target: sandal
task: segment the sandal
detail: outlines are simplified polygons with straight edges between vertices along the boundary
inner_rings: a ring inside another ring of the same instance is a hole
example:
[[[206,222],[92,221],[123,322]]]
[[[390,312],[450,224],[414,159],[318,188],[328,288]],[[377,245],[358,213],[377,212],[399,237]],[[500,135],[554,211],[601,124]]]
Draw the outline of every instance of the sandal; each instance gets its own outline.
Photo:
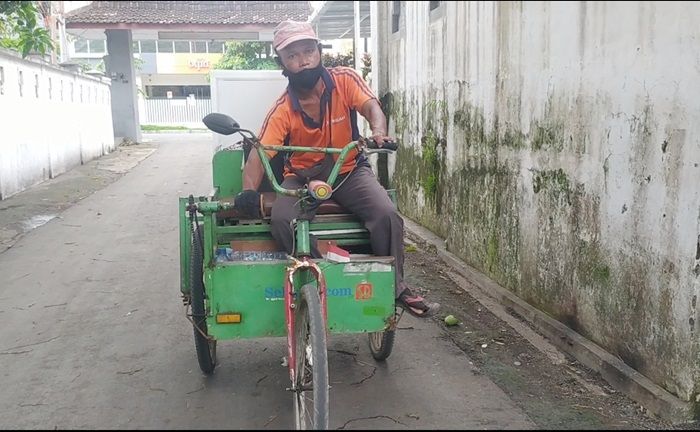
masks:
[[[423,297],[413,294],[407,287],[400,295],[397,300],[397,305],[401,307],[415,317],[422,318],[433,316],[437,313],[440,307],[440,303],[431,302],[427,302]]]

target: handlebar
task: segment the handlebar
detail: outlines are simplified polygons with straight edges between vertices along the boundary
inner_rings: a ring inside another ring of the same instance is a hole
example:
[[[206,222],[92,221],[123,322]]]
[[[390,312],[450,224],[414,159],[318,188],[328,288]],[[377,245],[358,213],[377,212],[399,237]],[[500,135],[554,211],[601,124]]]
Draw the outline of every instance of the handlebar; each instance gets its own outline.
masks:
[[[384,141],[380,147],[377,142],[372,139],[370,139],[366,141],[368,142],[367,147],[367,148],[372,149],[382,149],[392,151],[396,151],[398,148],[398,143],[395,141]]]
[[[336,148],[303,147],[297,146],[266,146],[259,144],[254,134],[250,133],[254,139],[254,143],[258,143],[256,146],[267,177],[274,190],[279,193],[291,196],[302,197],[306,195],[309,190],[305,187],[293,190],[282,188],[277,182],[269,162],[266,150],[293,152],[307,152],[331,154],[339,154],[330,174],[326,180],[326,184],[333,185],[349,152],[356,148],[361,152],[368,154],[377,153],[387,153],[398,149],[398,143],[395,141],[386,141],[379,145],[374,139],[361,139],[356,141],[352,141],[345,145],[342,149]]]
[[[257,150],[266,175],[275,192],[285,195],[303,198],[309,196],[308,184],[299,189],[284,189],[277,181],[270,164],[270,159],[267,154],[266,150],[290,152],[307,152],[333,154],[339,155],[326,181],[327,185],[333,185],[337,178],[349,152],[356,148],[365,154],[388,153],[398,149],[398,143],[394,141],[383,141],[380,146],[374,139],[361,139],[349,142],[342,148],[327,148],[292,146],[263,146],[253,132],[236,127],[231,133],[237,132],[249,139]],[[231,203],[212,201],[214,202],[200,202],[193,205],[197,210],[205,214],[234,208]],[[330,198],[330,193],[326,196]]]

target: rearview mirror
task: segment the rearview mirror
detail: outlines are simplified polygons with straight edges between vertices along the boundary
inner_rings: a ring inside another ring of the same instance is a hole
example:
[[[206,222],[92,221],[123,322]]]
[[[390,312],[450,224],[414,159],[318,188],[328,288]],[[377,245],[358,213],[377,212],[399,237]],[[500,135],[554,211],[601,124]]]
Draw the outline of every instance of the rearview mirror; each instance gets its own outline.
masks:
[[[240,125],[232,118],[227,115],[219,113],[211,113],[203,118],[203,123],[212,131],[224,135],[230,135],[240,130]]]

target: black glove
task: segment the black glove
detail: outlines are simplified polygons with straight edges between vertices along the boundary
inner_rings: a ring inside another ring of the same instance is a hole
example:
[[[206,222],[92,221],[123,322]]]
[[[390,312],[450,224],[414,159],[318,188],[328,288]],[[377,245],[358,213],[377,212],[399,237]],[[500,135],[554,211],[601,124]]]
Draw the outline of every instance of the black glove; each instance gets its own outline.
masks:
[[[257,218],[261,217],[261,194],[254,190],[244,190],[236,195],[234,199],[234,206],[238,213],[246,217],[253,218]]]

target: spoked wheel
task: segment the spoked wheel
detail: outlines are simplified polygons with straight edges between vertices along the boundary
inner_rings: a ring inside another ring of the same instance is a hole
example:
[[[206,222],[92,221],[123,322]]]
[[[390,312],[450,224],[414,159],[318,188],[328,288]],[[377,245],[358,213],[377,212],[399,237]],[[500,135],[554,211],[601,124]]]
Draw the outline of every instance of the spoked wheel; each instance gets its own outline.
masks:
[[[395,337],[395,328],[399,321],[403,313],[403,309],[394,313],[394,325],[391,326],[392,329],[378,332],[372,332],[368,334],[369,338],[369,345],[370,351],[374,359],[378,361],[385,361],[390,355],[393,348]]]
[[[208,333],[206,324],[205,291],[203,279],[203,257],[202,253],[203,249],[201,236],[195,231],[192,237],[192,242],[190,268],[191,303],[195,345],[198,360],[200,368],[204,373],[208,375],[212,373],[215,367],[216,361],[216,341],[208,338]]]
[[[329,417],[329,386],[326,333],[321,304],[317,288],[312,285],[304,285],[301,290],[301,297],[296,311],[295,330],[296,376],[294,386],[295,390],[294,395],[296,430],[317,429],[328,429]]]

